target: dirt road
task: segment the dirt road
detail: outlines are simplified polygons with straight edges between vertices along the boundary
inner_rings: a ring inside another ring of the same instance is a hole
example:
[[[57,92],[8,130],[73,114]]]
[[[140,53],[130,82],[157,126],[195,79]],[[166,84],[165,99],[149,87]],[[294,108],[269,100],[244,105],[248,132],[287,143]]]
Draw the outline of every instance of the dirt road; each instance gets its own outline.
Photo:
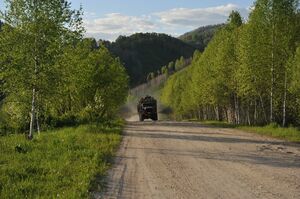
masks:
[[[280,141],[234,130],[208,127],[194,123],[160,122],[155,123],[151,122],[129,122],[124,133],[124,138],[113,169],[109,172],[107,192],[98,198],[154,198],[161,199],[168,198],[173,199],[177,198],[198,199],[221,198],[232,199],[236,198],[251,199],[257,198],[284,199],[300,198],[300,147]]]

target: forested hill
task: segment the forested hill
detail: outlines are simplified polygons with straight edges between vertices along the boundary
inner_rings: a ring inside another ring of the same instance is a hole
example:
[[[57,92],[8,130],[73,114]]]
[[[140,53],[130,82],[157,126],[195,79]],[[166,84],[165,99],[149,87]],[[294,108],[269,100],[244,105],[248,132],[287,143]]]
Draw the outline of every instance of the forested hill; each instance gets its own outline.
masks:
[[[181,40],[193,46],[201,51],[205,51],[204,50],[213,37],[217,30],[225,26],[223,25],[225,24],[219,24],[217,25],[212,25],[201,27],[197,29],[187,33],[186,33],[178,38],[181,39]]]
[[[140,84],[145,82],[149,73],[155,71],[160,70],[161,66],[166,65],[171,61],[175,60],[182,56],[188,58],[192,56],[196,48],[176,38],[174,38],[165,34],[151,33],[138,33],[128,37],[120,36],[115,42],[111,43],[106,41],[102,41],[107,48],[116,56],[120,58],[122,63],[124,64],[130,77],[130,84],[132,87]]]

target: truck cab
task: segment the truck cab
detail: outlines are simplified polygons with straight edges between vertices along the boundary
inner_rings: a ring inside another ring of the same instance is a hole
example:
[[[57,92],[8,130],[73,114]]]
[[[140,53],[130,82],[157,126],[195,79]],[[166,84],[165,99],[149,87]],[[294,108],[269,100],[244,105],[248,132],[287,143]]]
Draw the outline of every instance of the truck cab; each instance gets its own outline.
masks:
[[[146,96],[146,97],[140,99],[138,104],[137,106],[137,110],[139,115],[139,119],[140,121],[144,121],[146,119],[153,119],[151,120],[156,121],[158,120],[157,107],[157,102],[154,98],[150,96]]]

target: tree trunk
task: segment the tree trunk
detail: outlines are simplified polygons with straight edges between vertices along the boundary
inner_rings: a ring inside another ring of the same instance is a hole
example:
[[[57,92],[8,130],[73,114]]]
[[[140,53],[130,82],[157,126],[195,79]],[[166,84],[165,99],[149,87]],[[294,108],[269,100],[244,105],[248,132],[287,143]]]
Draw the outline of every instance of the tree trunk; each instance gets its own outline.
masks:
[[[255,126],[256,123],[257,125],[257,101],[255,98],[254,105],[254,122],[253,120]]]
[[[207,119],[207,115],[206,106],[204,106],[203,109],[203,114],[204,112],[203,117],[205,118],[203,118],[205,122]]]
[[[36,92],[35,88],[33,88],[32,97],[31,112],[30,116],[31,116],[30,124],[30,128],[29,132],[28,139],[31,139],[29,140],[33,139],[34,124],[35,118],[35,98]]]
[[[247,112],[247,117],[249,127],[251,125],[250,112],[251,103],[250,102],[250,106],[248,102]]]
[[[199,107],[198,110],[198,119],[201,120],[202,120],[201,111],[201,107]]]
[[[287,72],[285,72],[284,88],[284,93],[283,108],[283,117],[282,126],[285,127],[286,125],[286,108],[287,92]]]
[[[227,107],[224,107],[224,109],[225,121],[229,122],[228,112]]]
[[[237,123],[239,126],[240,122],[240,110],[239,99],[236,93],[236,111]]]
[[[219,107],[218,104],[215,108],[216,117],[217,121],[220,121],[220,116]]]
[[[238,124],[238,120],[237,109],[237,99],[236,94],[233,94],[234,104],[234,123],[237,124]]]
[[[36,120],[37,130],[38,134],[40,134],[40,130],[39,117],[39,111],[37,108],[36,116]]]
[[[260,97],[261,105],[264,117],[265,122],[267,123],[267,117],[265,109],[263,100],[261,94]]]
[[[273,86],[274,80],[273,63],[272,65],[272,70],[271,68],[272,74],[271,88],[270,97],[270,123],[274,122],[273,121],[273,89],[274,91]],[[272,55],[273,57],[273,52]]]
[[[274,56],[275,40],[275,31],[274,12],[274,8],[272,8],[272,15],[273,19],[272,26],[272,42],[271,49],[272,47],[271,54],[272,61],[271,66],[271,83],[270,100],[270,123],[272,123],[274,119],[273,114],[273,104],[274,88],[274,84],[275,80],[274,75],[275,63]]]
[[[37,64],[38,66],[37,60],[37,56],[38,52],[37,51],[37,35],[35,35],[34,48],[34,81],[32,93],[31,113],[30,116],[31,117],[30,122],[30,126],[28,138],[30,140],[34,139],[33,138],[34,129],[35,119],[35,115],[36,93],[36,88]],[[35,17],[35,22],[38,23],[36,22],[37,16],[37,2],[36,0],[32,3],[34,3],[35,9],[35,14],[34,19]]]

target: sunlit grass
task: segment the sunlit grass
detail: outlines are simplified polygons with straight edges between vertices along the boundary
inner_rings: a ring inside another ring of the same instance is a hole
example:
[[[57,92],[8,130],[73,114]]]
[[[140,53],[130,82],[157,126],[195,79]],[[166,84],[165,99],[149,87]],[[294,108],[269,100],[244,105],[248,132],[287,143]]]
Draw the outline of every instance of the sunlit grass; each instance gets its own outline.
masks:
[[[257,134],[269,136],[277,138],[282,139],[293,142],[300,142],[300,133],[299,129],[293,127],[285,128],[277,127],[276,125],[272,125],[272,124],[267,126],[261,127],[250,127],[246,126],[238,127],[239,129],[244,130],[248,132],[259,133]]]
[[[234,128],[243,130],[252,133],[256,133],[262,135],[268,136],[285,140],[293,142],[300,142],[300,130],[297,128],[293,127],[283,128],[275,124],[271,124],[266,126],[261,127],[257,126],[242,126],[226,123],[228,122],[212,121],[203,121],[200,123],[207,125],[223,128]]]
[[[103,176],[111,164],[109,160],[113,155],[117,146],[119,145],[121,138],[120,134],[121,128],[117,125],[106,126],[100,125],[87,125],[74,128],[66,128],[55,131],[47,132],[43,133],[32,141],[26,141],[23,135],[13,135],[4,137],[0,137],[0,198],[89,198],[89,191],[93,185],[96,176]]]

